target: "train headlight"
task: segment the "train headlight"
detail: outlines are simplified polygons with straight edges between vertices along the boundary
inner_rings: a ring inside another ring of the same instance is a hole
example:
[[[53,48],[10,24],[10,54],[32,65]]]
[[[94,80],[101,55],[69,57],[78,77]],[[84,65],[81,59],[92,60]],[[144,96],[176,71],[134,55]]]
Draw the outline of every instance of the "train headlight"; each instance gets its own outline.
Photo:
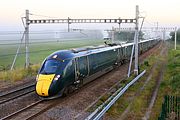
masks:
[[[58,80],[60,77],[60,75],[56,75],[54,78],[54,80]]]

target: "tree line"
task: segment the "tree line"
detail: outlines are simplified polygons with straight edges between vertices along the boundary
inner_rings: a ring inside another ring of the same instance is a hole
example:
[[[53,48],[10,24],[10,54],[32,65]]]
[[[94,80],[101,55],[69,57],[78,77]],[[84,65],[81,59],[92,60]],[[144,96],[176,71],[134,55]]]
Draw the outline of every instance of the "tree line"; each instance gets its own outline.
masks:
[[[171,31],[173,32],[170,32],[171,40],[174,41],[175,39],[175,31]],[[177,42],[180,42],[180,27],[177,31]]]

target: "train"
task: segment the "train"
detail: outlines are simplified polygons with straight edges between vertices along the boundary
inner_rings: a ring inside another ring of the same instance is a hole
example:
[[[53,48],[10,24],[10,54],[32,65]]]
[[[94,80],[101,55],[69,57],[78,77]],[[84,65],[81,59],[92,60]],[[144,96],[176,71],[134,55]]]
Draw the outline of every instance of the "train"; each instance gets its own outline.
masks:
[[[60,50],[53,53],[46,58],[45,59],[42,64],[37,75],[36,80],[36,93],[43,98],[47,98],[65,96],[70,93],[78,89],[84,85],[97,78],[101,76],[115,68],[117,66],[124,64],[124,62],[130,59],[133,43],[129,43],[121,45],[115,44],[109,44],[103,45],[96,47],[87,47],[68,50]],[[161,40],[155,39],[150,39],[148,40],[144,40],[139,42],[139,54],[141,54],[146,51],[155,46]]]

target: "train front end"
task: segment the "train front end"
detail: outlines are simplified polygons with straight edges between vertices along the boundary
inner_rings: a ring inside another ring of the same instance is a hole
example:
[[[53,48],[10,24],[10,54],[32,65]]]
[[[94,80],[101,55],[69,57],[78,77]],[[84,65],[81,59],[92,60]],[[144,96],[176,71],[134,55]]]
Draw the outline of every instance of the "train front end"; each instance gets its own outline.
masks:
[[[43,64],[41,69],[40,70],[38,76],[37,74],[36,82],[37,80],[36,87],[36,93],[40,96],[47,97],[51,96],[58,93],[56,92],[59,90],[58,85],[60,82],[60,80],[62,72],[63,62],[55,59],[47,59]]]
[[[39,96],[44,97],[62,96],[61,92],[63,89],[65,81],[63,75],[64,70],[69,62],[70,61],[66,59],[72,57],[72,55],[68,55],[70,54],[66,51],[59,51],[55,53],[46,58],[42,65],[36,78],[37,83],[36,84],[36,92]]]

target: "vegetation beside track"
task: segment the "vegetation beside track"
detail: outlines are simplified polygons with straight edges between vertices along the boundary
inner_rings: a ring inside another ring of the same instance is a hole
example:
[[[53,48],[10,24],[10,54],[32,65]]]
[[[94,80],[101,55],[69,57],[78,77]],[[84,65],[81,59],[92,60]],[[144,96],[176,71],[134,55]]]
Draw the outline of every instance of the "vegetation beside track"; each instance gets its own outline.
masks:
[[[31,65],[28,69],[20,68],[16,69],[11,71],[12,70],[5,71],[1,71],[0,74],[0,80],[8,81],[13,82],[24,79],[24,78],[33,77],[31,76],[36,76],[39,68],[40,66],[40,64],[34,64],[36,65]]]
[[[153,90],[155,86],[157,81],[156,80],[160,74],[162,70],[162,65],[164,64],[157,64],[156,69],[152,71],[151,71],[153,64],[155,64],[158,60],[160,63],[164,61],[168,61],[167,65],[165,65],[165,71],[158,93],[157,98],[151,112],[150,116],[150,120],[154,120],[158,118],[161,111],[161,107],[163,102],[164,96],[165,95],[169,95],[180,96],[180,74],[179,76],[180,70],[180,45],[177,45],[177,50],[173,50],[173,48],[170,48],[168,52],[168,56],[166,57],[162,57],[157,54],[149,57],[140,68],[142,69],[146,69],[147,71],[145,76],[143,77],[134,85],[116,102],[112,108],[108,111],[107,116],[114,119],[123,118],[130,120],[132,119],[136,120],[140,119],[144,116],[147,109],[152,96]],[[151,72],[153,72],[151,80],[150,80],[146,86],[142,91],[140,90],[144,84],[148,76]]]
[[[166,70],[164,74],[164,79],[161,84],[159,91],[158,97],[154,106],[153,110],[153,114],[151,118],[153,120],[154,118],[158,119],[157,118],[160,114],[162,107],[162,105],[164,98],[165,95],[176,96],[180,96],[180,73],[179,75],[180,71],[180,44],[177,45],[177,50],[175,50],[172,48],[171,47],[169,51],[168,52],[168,62],[166,66]],[[156,117],[153,117],[154,116]]]
[[[116,119],[120,118],[121,114],[125,111],[127,107],[131,104],[130,111],[128,115],[130,115],[125,119],[130,119],[128,120],[135,119],[139,119],[144,116],[145,109],[148,105],[150,97],[152,93],[152,90],[154,86],[156,83],[156,81],[152,80],[149,81],[145,88],[141,91],[140,89],[144,84],[147,78],[151,71],[151,69],[157,58],[157,56],[153,55],[149,57],[148,57],[142,65],[140,66],[141,70],[141,71],[145,69],[146,69],[146,74],[141,78],[132,86],[128,89],[128,90],[113,106],[108,112],[107,115],[111,117]],[[157,77],[157,70],[155,70],[154,73]]]
[[[153,67],[156,63],[156,60],[160,58],[158,54],[154,54],[154,55],[149,56],[140,67],[141,69],[141,71],[145,69],[146,69],[146,74],[141,78],[132,86],[129,89],[114,105],[108,112],[107,115],[111,117],[116,119],[120,118],[122,119],[123,117],[130,120],[133,119],[142,119],[143,115],[144,116],[146,109],[148,106],[152,95],[153,89],[156,84],[156,80],[155,79],[158,75],[158,71],[160,67],[159,67],[157,63],[155,70]],[[151,72],[153,72],[151,79],[148,81],[144,87],[142,86],[145,84],[146,80]],[[161,47],[159,50],[162,49]],[[152,68],[153,70],[153,71],[151,70]],[[126,113],[125,111],[126,109]]]

